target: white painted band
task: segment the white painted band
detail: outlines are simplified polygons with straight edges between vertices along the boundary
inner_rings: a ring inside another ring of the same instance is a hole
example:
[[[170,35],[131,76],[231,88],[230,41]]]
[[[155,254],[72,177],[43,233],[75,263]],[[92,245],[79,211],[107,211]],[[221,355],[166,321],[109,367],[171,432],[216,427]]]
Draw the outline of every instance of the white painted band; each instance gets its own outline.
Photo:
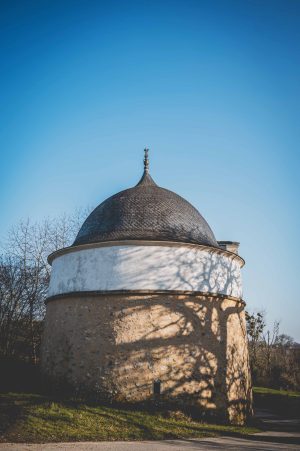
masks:
[[[76,251],[59,255],[53,260],[51,277],[48,296],[71,292],[90,291],[135,290],[159,290],[198,291],[232,296],[238,298],[242,298],[241,270],[242,260],[234,254],[217,252],[212,248],[203,248],[196,246],[173,245],[172,246],[142,245],[122,245],[80,249]]]

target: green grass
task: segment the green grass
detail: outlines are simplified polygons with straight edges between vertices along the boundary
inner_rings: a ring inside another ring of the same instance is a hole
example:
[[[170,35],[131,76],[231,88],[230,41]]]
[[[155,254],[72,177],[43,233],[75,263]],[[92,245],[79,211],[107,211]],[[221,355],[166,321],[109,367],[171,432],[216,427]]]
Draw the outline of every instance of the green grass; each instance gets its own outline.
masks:
[[[296,391],[284,390],[280,390],[262,387],[253,387],[253,392],[258,394],[267,395],[271,395],[286,396],[296,398],[300,397],[300,392]]]
[[[282,390],[278,390],[269,388],[261,387],[253,387],[254,400],[254,404],[257,408],[261,408],[269,410],[281,416],[288,418],[300,418],[300,392],[296,391]]]
[[[179,412],[155,413],[143,410],[132,410],[92,404],[87,404],[69,401],[55,401],[50,398],[35,394],[8,393],[0,395],[0,441],[17,442],[33,442],[37,443],[46,442],[71,441],[132,440],[149,440],[186,438],[222,435],[244,436],[259,431],[252,427],[243,427],[212,424],[193,420]]]

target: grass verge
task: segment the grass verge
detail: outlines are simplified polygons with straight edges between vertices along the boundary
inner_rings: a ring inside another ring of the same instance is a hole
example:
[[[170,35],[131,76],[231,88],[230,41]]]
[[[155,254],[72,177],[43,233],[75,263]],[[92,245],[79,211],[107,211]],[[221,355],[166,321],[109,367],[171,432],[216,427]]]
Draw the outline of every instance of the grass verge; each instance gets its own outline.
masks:
[[[296,391],[285,390],[281,390],[263,387],[253,387],[253,392],[257,394],[267,395],[282,396],[286,396],[294,398],[300,398],[300,392]]]
[[[254,406],[259,409],[266,409],[278,414],[279,415],[288,418],[300,418],[300,392],[295,391],[283,390],[278,390],[269,388],[261,387],[254,387],[253,390]]]
[[[0,442],[23,442],[34,443],[67,441],[140,440],[151,440],[205,437],[221,435],[244,436],[260,431],[253,427],[242,427],[205,423],[193,420],[179,412],[152,412],[141,410],[135,410],[123,409],[99,405],[67,401],[56,401],[48,397],[35,394],[8,393],[0,395]]]

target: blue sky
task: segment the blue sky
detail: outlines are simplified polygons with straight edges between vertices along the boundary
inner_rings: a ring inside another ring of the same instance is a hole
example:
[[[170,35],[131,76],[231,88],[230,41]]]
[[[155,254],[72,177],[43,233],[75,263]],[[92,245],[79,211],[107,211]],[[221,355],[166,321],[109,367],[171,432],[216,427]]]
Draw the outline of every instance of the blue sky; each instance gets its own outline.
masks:
[[[209,223],[218,239],[241,241],[240,252],[247,262],[243,271],[245,299],[249,309],[265,309],[269,323],[276,319],[281,320],[281,330],[300,341],[299,256],[299,215],[300,59],[300,2],[296,0],[148,1],[25,1],[2,0],[0,8],[0,96],[1,100],[0,119],[1,164],[0,169],[0,240],[4,238],[9,227],[23,218],[41,219],[89,205],[95,206],[111,194],[135,184],[141,175],[144,146],[150,146],[151,174],[157,183],[180,194],[197,207]]]

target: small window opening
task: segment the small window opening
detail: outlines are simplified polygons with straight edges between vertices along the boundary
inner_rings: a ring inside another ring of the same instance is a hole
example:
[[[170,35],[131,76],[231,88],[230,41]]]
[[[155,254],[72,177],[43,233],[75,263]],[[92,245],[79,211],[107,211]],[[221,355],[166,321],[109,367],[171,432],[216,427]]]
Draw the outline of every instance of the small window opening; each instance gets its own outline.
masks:
[[[153,391],[154,395],[160,395],[161,393],[161,381],[158,379],[153,382]]]

